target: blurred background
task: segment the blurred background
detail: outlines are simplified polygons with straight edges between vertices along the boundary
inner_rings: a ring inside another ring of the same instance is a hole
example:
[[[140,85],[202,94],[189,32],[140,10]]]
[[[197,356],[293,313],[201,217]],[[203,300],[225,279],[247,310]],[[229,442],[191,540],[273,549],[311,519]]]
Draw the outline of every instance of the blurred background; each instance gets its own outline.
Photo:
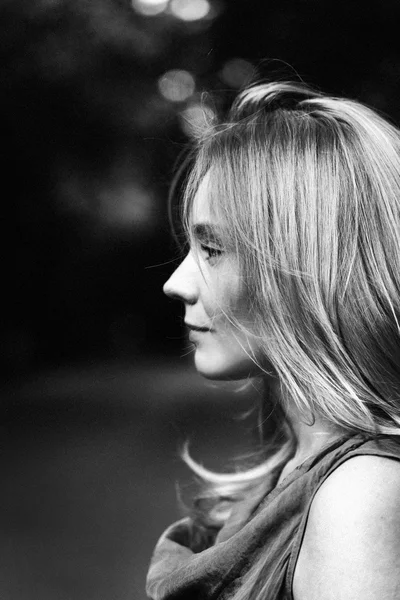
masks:
[[[258,77],[301,79],[330,93],[359,98],[398,122],[400,117],[400,51],[398,35],[400,4],[392,0],[369,3],[317,0],[0,0],[0,146],[2,293],[0,363],[1,375],[0,436],[0,597],[9,600],[144,600],[144,577],[152,549],[163,528],[180,516],[176,503],[176,481],[190,492],[191,478],[178,457],[179,445],[189,436],[194,456],[210,468],[226,468],[230,455],[248,451],[256,443],[255,414],[244,421],[240,416],[257,401],[256,393],[204,382],[194,371],[179,308],[162,295],[161,288],[180,256],[170,237],[167,204],[168,189],[180,156],[209,120],[227,109],[238,89]]]

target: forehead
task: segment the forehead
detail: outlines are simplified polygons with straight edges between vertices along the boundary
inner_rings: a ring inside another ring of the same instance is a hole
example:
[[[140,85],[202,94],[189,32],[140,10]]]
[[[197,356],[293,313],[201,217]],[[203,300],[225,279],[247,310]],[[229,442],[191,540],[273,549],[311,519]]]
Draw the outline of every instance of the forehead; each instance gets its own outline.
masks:
[[[193,223],[210,223],[212,219],[211,215],[210,204],[210,196],[209,192],[210,186],[210,172],[208,171],[201,181],[196,193],[193,201],[192,212],[192,219]]]

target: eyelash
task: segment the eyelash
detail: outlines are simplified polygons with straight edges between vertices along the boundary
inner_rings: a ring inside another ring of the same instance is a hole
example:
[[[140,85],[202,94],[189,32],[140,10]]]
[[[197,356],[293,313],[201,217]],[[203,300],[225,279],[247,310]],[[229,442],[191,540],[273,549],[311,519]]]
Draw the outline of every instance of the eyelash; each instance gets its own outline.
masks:
[[[219,258],[222,254],[222,250],[214,247],[213,246],[209,246],[202,244],[200,244],[200,246],[201,250],[207,254],[206,260],[208,261]]]

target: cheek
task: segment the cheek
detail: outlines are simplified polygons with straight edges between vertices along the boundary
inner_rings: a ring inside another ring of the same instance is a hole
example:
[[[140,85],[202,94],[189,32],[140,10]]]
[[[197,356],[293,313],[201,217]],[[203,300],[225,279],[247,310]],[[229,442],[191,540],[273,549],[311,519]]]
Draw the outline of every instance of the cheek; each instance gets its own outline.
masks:
[[[228,315],[232,317],[237,322],[239,326],[241,325],[248,329],[252,330],[252,320],[250,312],[251,302],[243,287],[237,279],[233,279],[230,283],[223,297],[222,302],[226,309]]]
[[[251,320],[250,312],[251,302],[249,298],[248,291],[243,279],[239,272],[237,261],[232,257],[227,256],[220,263],[213,267],[206,267],[203,273],[203,278],[202,303],[207,315],[225,321],[227,327],[231,318],[251,329]]]
[[[210,291],[212,291],[209,296],[210,305],[217,307],[236,318],[245,317],[249,312],[249,301],[242,280],[235,270],[228,265],[223,273],[219,273],[211,282]]]

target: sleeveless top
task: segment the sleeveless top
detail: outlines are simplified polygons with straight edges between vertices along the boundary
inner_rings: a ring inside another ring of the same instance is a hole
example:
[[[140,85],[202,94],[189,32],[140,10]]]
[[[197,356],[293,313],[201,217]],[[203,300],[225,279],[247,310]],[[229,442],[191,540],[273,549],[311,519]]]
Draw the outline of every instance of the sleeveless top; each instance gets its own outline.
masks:
[[[232,513],[223,527],[217,532],[209,547],[199,552],[191,549],[191,537],[193,533],[193,524],[189,518],[183,519],[172,525],[164,532],[155,548],[148,573],[146,591],[151,600],[229,600],[242,585],[255,562],[259,560],[261,553],[263,563],[261,577],[264,572],[268,583],[263,599],[268,600],[293,600],[292,589],[294,572],[304,533],[311,503],[318,489],[326,479],[338,466],[357,455],[375,455],[400,460],[400,441],[392,437],[381,437],[375,438],[358,435],[350,438],[337,440],[327,446],[292,472],[278,485],[274,487],[272,477],[262,489],[234,505]]]

